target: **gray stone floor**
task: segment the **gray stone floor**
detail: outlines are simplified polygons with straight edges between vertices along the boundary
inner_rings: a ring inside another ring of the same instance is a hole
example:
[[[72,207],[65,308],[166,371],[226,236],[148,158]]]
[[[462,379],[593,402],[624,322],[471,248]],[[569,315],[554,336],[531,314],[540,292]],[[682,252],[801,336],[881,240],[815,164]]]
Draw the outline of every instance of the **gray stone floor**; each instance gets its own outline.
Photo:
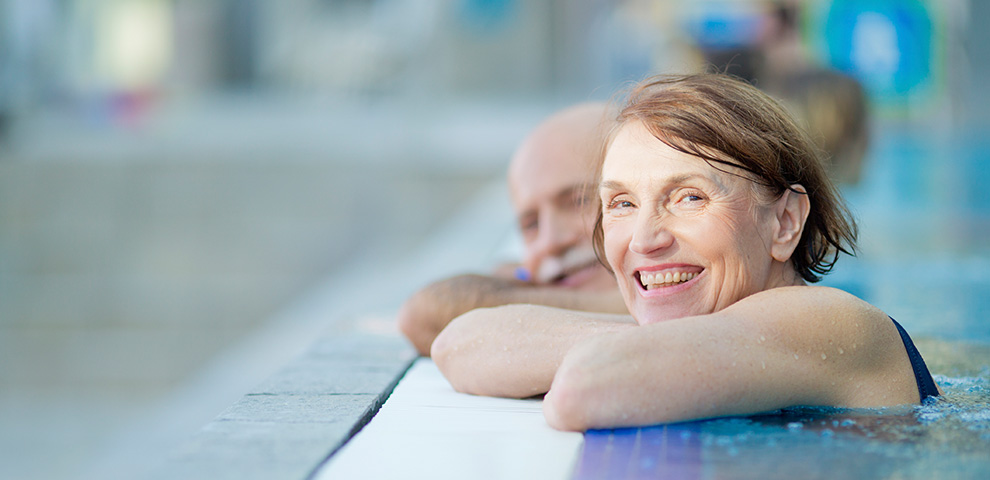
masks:
[[[413,349],[397,332],[392,316],[395,307],[415,289],[429,281],[462,271],[484,271],[513,253],[513,227],[503,184],[498,180],[477,193],[473,199],[432,234],[416,254],[400,261],[369,259],[357,262],[355,270],[337,272],[295,304],[277,324],[279,332],[286,332],[290,326],[319,326],[318,318],[338,318],[329,329],[310,333],[306,351],[286,362],[285,366],[246,393],[190,438],[164,456],[151,472],[151,478],[307,478],[338,448],[363,426],[384,402],[415,356]],[[362,287],[380,280],[382,270],[405,282],[394,282],[386,292]],[[243,357],[251,356],[256,349],[244,349]]]
[[[279,372],[249,392],[222,412],[189,440],[168,454],[163,465],[154,469],[150,477],[164,479],[182,478],[223,479],[308,478],[330,454],[340,447],[378,411],[415,357],[415,352],[400,336],[357,334],[341,334],[327,337],[319,341],[305,354],[289,363]]]

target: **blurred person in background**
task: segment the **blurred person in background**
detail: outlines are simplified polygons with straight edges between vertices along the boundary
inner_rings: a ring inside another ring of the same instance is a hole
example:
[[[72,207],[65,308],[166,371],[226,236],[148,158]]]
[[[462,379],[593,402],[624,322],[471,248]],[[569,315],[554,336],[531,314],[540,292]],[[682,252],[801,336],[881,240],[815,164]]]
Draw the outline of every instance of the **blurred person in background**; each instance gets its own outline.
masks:
[[[502,265],[490,275],[464,274],[434,282],[411,296],[400,309],[398,320],[400,329],[422,355],[429,355],[434,338],[456,317],[472,309],[518,303],[535,304],[578,310],[608,313],[626,313],[613,276],[597,259],[592,242],[592,232],[597,211],[594,199],[594,165],[599,155],[612,116],[605,103],[584,103],[563,110],[551,116],[533,130],[514,153],[508,169],[509,191],[524,247],[522,265]]]
[[[859,182],[869,141],[868,100],[863,86],[857,79],[815,60],[802,38],[801,25],[803,12],[801,2],[790,0],[773,0],[734,10],[709,12],[694,28],[696,48],[709,69],[737,76],[777,98],[809,133],[818,146],[825,151],[827,171],[833,180],[843,185],[853,185]]]
[[[758,43],[762,58],[756,85],[781,100],[827,155],[827,169],[832,179],[840,184],[852,185],[859,182],[869,140],[868,111],[866,93],[858,80],[835,69],[820,65],[813,61],[801,40],[800,29],[801,12],[799,2],[781,1],[768,4]]]
[[[831,178],[841,185],[856,185],[860,180],[869,141],[868,111],[866,95],[859,81],[836,70],[821,68],[810,68],[782,76],[764,87],[767,92],[781,100],[826,154],[826,167]]]

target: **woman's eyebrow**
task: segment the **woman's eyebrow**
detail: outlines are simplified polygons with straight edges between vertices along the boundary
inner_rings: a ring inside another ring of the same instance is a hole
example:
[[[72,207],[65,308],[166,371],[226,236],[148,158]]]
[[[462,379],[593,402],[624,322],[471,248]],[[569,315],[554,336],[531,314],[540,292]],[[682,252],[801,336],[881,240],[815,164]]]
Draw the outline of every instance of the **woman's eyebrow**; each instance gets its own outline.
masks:
[[[620,182],[608,180],[603,180],[599,185],[599,190],[620,190],[624,188],[624,184]]]
[[[691,180],[698,179],[715,184],[721,187],[722,185],[718,182],[704,175],[695,173],[694,173],[676,175],[663,180],[665,184],[680,184]],[[599,185],[599,190],[620,190],[626,188],[624,183],[611,180],[603,180]]]
[[[667,179],[667,183],[672,184],[679,184],[687,182],[691,180],[699,179],[703,181],[711,182],[713,180],[706,176],[700,174],[694,173],[689,174],[685,174],[677,175]]]

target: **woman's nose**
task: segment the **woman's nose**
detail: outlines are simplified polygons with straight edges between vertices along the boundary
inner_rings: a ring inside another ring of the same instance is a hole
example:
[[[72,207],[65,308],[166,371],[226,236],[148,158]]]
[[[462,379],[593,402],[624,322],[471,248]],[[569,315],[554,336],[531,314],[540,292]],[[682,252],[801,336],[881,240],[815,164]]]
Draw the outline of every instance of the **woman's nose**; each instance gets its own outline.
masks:
[[[629,246],[630,250],[638,254],[645,255],[670,247],[674,241],[674,237],[661,218],[657,215],[641,215],[637,220]]]

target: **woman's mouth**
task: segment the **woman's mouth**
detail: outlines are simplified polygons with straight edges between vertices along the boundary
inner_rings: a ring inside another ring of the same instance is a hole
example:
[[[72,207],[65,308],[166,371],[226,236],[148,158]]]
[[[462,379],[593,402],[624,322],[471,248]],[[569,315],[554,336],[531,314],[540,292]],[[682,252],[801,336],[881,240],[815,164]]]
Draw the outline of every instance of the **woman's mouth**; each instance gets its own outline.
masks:
[[[702,272],[698,271],[685,271],[670,270],[661,272],[635,272],[638,278],[640,283],[645,290],[650,290],[678,285],[689,281],[693,279]]]

